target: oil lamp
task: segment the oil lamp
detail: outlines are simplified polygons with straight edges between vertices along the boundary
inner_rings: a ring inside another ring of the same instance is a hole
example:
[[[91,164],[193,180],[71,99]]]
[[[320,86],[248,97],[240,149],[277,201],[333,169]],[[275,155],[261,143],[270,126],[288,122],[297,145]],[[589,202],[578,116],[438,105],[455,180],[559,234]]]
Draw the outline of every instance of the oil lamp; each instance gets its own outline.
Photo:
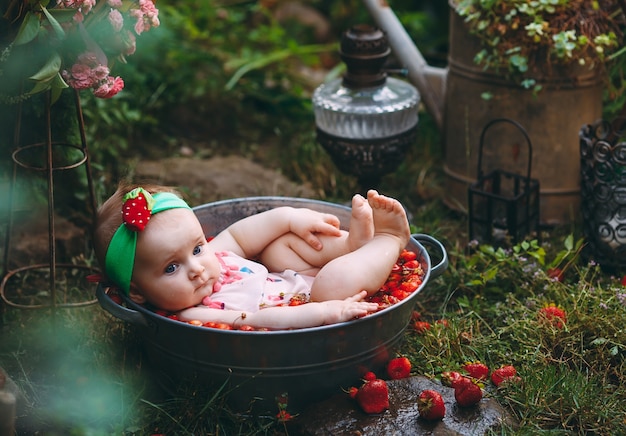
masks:
[[[395,171],[404,158],[408,147],[415,141],[418,119],[418,107],[420,96],[416,88],[405,81],[387,76],[384,65],[391,52],[386,35],[380,28],[362,24],[351,27],[342,35],[340,43],[340,57],[346,65],[346,74],[341,78],[332,80],[319,86],[313,94],[313,99],[317,136],[317,140],[329,154],[338,168],[345,173],[357,176],[362,188],[376,187],[383,175]]]

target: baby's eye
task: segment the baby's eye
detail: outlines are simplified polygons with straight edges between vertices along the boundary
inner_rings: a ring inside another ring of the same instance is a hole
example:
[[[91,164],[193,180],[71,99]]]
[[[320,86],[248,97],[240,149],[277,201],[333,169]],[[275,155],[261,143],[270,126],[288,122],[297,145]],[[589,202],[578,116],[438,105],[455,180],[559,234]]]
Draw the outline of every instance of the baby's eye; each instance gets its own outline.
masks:
[[[194,248],[193,253],[193,255],[197,255],[201,253],[203,248],[203,246],[202,245],[198,245]]]
[[[167,266],[164,271],[165,274],[172,274],[177,270],[178,266],[175,264],[171,264]]]

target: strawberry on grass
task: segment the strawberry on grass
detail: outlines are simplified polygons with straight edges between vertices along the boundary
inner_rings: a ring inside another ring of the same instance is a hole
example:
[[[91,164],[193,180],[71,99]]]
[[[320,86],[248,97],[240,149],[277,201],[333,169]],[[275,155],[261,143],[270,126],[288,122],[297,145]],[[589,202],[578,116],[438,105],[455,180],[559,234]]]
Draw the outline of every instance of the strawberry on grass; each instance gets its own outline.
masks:
[[[429,322],[423,321],[416,321],[413,325],[413,327],[417,333],[422,334],[431,329],[431,326]]]
[[[471,377],[478,380],[486,380],[489,375],[489,368],[482,362],[477,361],[475,362],[468,362],[462,367],[468,374]]]
[[[505,365],[493,371],[491,375],[491,379],[492,383],[498,387],[505,382],[518,381],[521,379],[517,376],[517,370],[511,365]]]
[[[444,418],[445,414],[445,404],[440,393],[434,390],[426,389],[421,392],[418,398],[417,405],[420,417],[427,420],[440,420]]]
[[[538,315],[539,320],[553,326],[558,329],[562,329],[566,323],[567,319],[567,315],[565,311],[561,308],[552,303],[540,309]]]

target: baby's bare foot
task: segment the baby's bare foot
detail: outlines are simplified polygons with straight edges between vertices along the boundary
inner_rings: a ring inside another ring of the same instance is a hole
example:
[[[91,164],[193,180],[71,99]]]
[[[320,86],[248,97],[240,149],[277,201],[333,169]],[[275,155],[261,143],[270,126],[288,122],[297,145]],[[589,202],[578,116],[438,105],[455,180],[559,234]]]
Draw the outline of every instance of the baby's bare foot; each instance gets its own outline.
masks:
[[[389,235],[399,239],[402,247],[406,246],[410,237],[410,229],[406,213],[400,202],[395,199],[382,195],[373,189],[368,192],[368,201],[372,209],[375,235]]]
[[[352,252],[364,245],[372,239],[374,234],[374,225],[371,206],[365,198],[360,194],[356,194],[352,199],[351,220],[350,218],[348,243]]]

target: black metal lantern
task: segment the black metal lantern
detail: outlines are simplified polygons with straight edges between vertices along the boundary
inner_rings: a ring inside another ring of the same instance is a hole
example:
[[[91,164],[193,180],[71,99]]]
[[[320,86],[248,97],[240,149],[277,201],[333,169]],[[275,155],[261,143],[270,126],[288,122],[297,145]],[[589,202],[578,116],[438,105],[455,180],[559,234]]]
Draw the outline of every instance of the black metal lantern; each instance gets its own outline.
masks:
[[[383,66],[391,51],[385,33],[380,29],[367,25],[358,25],[352,27],[341,36],[340,54],[347,67],[347,72],[343,78],[324,83],[315,90],[313,100],[318,141],[330,155],[336,165],[341,171],[357,176],[362,187],[375,187],[383,175],[394,171],[403,160],[408,147],[415,141],[420,97],[416,88],[404,81],[388,77]]]
[[[476,182],[470,185],[468,192],[469,222],[469,239],[484,243],[490,243],[498,245],[508,242],[516,243],[522,241],[525,236],[536,232],[538,238],[540,237],[539,226],[539,180],[531,178],[532,144],[526,131],[518,122],[505,118],[491,120],[484,128],[480,137],[477,176]],[[522,134],[526,141],[528,153],[527,174],[522,175],[500,169],[493,170],[486,174],[483,173],[483,150],[486,134],[490,127],[499,123],[509,123],[516,127]]]
[[[583,126],[580,131],[581,175],[581,209],[583,221],[583,232],[587,243],[584,250],[585,255],[599,263],[601,267],[611,270],[626,270],[626,142],[624,138],[626,127],[626,119],[619,118],[610,123],[601,119],[593,124]]]

